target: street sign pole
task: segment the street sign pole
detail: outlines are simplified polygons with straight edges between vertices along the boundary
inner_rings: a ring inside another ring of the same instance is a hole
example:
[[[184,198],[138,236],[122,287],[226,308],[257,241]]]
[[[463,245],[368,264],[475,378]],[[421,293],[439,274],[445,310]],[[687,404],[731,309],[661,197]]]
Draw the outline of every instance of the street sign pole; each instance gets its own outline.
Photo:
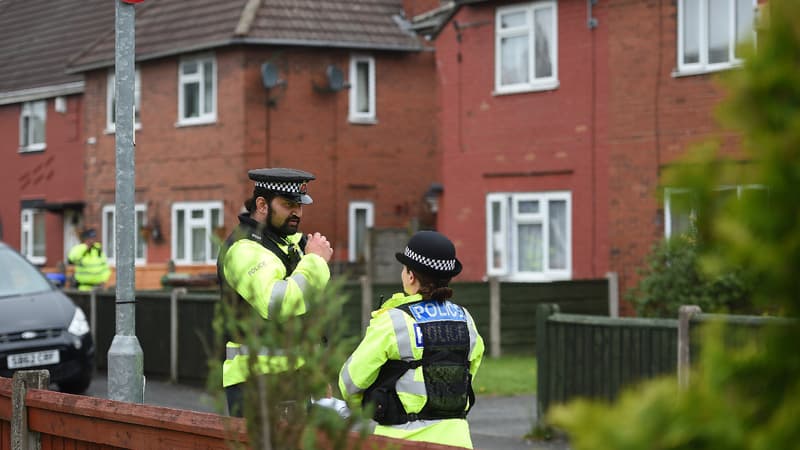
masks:
[[[135,18],[134,5],[124,0],[116,0],[115,19],[116,38],[115,49],[115,83],[116,103],[115,107],[116,169],[115,234],[116,276],[116,333],[108,353],[108,395],[111,400],[144,403],[143,351],[135,334],[135,299],[134,276],[135,244],[135,168],[134,136],[135,30]]]

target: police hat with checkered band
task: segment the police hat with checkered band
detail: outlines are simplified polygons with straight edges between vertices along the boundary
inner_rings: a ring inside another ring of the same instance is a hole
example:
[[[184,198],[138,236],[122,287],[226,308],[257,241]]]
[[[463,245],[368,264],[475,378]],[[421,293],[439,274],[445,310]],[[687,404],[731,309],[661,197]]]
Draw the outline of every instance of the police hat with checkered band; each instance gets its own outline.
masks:
[[[249,178],[255,182],[254,194],[259,195],[276,194],[296,202],[303,204],[310,204],[314,201],[307,193],[307,183],[316,178],[311,173],[297,169],[283,168],[264,168],[251,170],[248,173]]]
[[[435,231],[419,231],[413,235],[402,253],[396,253],[396,259],[410,269],[421,273],[439,278],[449,278],[458,275],[463,267],[456,257],[455,247],[447,237]]]

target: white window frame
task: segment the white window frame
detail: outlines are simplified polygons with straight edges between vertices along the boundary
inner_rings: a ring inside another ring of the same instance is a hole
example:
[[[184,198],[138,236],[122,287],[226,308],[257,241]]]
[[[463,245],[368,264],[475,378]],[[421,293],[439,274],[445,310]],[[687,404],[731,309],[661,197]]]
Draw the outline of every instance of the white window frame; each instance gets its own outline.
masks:
[[[109,70],[107,78],[106,103],[107,120],[105,133],[110,134],[115,133],[115,122],[114,118],[115,114],[115,70]],[[134,126],[137,130],[141,129],[141,116],[140,112],[141,106],[141,76],[140,69],[137,67],[135,71],[134,90],[134,105],[135,109],[134,116]]]
[[[19,132],[19,152],[42,151],[46,149],[47,100],[38,100],[23,103],[20,115]],[[31,125],[35,122],[32,118],[40,116],[42,127],[42,142],[33,142],[35,133]],[[28,125],[26,130],[26,122]]]
[[[348,260],[355,263],[358,250],[356,247],[357,233],[356,215],[357,211],[362,210],[366,211],[366,226],[368,229],[374,227],[374,205],[372,202],[360,201],[354,201],[349,203],[348,210]]]
[[[349,70],[350,87],[349,92],[349,115],[348,120],[353,123],[360,123],[373,124],[377,122],[376,113],[376,66],[374,57],[363,55],[351,55]],[[358,74],[358,64],[367,64],[367,79],[368,110],[367,112],[359,111],[358,104],[358,94],[360,90]]]
[[[102,206],[102,230],[101,241],[108,260],[109,265],[115,266],[116,262],[115,236],[116,232],[116,208],[114,204]],[[147,208],[146,204],[135,204],[135,227],[137,231],[135,235],[134,245],[135,257],[134,263],[138,266],[147,264],[147,243],[145,240],[143,246],[141,255],[138,254],[138,247],[139,241],[143,239],[141,231],[143,226],[147,226]],[[110,213],[112,217],[112,223],[109,223],[108,217]],[[139,218],[140,213],[142,217],[141,224]]]
[[[216,264],[217,255],[214,254],[211,239],[215,234],[213,229],[223,226],[224,222],[224,207],[222,201],[208,201],[206,202],[177,202],[172,204],[171,223],[171,251],[172,259],[176,264],[185,265],[203,265]],[[205,261],[199,262],[191,260],[192,249],[191,242],[191,228],[198,226],[204,226],[209,238],[205,244],[206,245],[205,252],[207,256]],[[183,233],[184,241],[184,257],[178,258],[178,222],[177,218],[179,210],[184,210],[185,228]],[[204,217],[201,219],[192,219],[190,212],[198,209],[204,211]],[[212,210],[219,209],[218,220],[219,224],[211,224]]]
[[[558,14],[557,1],[548,0],[518,5],[518,4],[497,8],[495,18],[495,95],[556,89],[559,85],[558,74]],[[520,83],[503,85],[501,82],[502,78],[502,56],[501,45],[502,39],[517,36],[528,36],[529,59],[528,80]],[[552,73],[550,77],[535,78],[535,26],[534,19],[536,10],[552,8],[552,24],[553,34],[550,39],[551,45],[551,53]],[[502,15],[525,12],[527,22],[526,26],[507,29],[501,29],[501,23]]]
[[[709,0],[678,0],[677,20],[678,24],[677,49],[677,72],[673,75],[688,75],[718,71],[740,66],[743,61],[736,56],[736,49],[738,40],[736,26],[737,0],[728,0],[729,18],[729,39],[728,43],[729,50],[728,61],[720,63],[708,63],[709,54],[708,41],[709,32],[708,21]],[[684,20],[684,13],[687,7],[687,1],[697,2],[699,53],[699,61],[695,63],[684,64],[684,40],[686,32]],[[755,17],[757,17],[758,0],[751,0]],[[755,39],[755,23],[752,32],[753,39]]]
[[[217,92],[217,69],[216,60],[213,55],[206,55],[189,58],[185,58],[180,61],[178,69],[178,126],[185,126],[214,123],[217,119],[217,105],[218,101]],[[184,86],[191,83],[198,83],[199,87],[198,94],[198,117],[186,117],[184,105]],[[212,104],[209,112],[204,112],[205,108],[205,87],[206,83],[204,65],[211,64],[211,90],[212,88],[211,98]],[[184,74],[184,67],[193,62],[199,66],[196,74]]]
[[[488,193],[486,203],[486,267],[488,276],[497,276],[506,281],[548,281],[572,279],[572,222],[571,191],[554,191],[553,192],[497,193]],[[516,267],[518,242],[517,224],[542,223],[542,234],[543,270],[535,272],[531,271],[521,271]],[[565,221],[566,244],[565,253],[565,267],[554,269],[549,267],[549,201],[565,201],[566,214]],[[538,213],[519,213],[517,207],[521,201],[539,201],[540,209]],[[500,221],[497,235],[493,234],[492,211],[493,204],[500,204]],[[493,250],[498,247],[501,254],[499,267],[493,267]]]
[[[44,251],[42,255],[34,255],[35,241],[34,216],[41,214],[44,221],[45,210],[35,208],[23,208],[21,212],[20,231],[21,229],[20,249],[20,253],[28,259],[32,264],[39,265],[44,265],[46,262],[46,229],[43,237],[41,238],[45,240],[43,247]]]
[[[664,189],[664,232],[665,238],[671,238],[674,233],[672,221],[672,196],[676,194],[687,194],[691,190],[683,188],[668,187]],[[768,189],[764,185],[756,184],[744,184],[740,185],[723,185],[714,189],[717,191],[732,190],[736,190],[736,199],[741,198],[743,192],[747,190],[764,190]],[[696,211],[692,208],[688,213],[690,222],[696,221]]]

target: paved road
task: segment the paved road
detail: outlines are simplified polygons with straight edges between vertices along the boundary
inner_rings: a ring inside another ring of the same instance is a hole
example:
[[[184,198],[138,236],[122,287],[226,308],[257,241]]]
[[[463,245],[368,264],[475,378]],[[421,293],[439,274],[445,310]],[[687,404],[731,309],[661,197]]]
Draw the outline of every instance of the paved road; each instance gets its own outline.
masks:
[[[476,449],[493,450],[569,450],[565,442],[533,442],[524,440],[524,435],[530,432],[536,419],[535,410],[535,397],[531,395],[510,397],[491,397],[479,396],[475,406],[468,416],[473,442]],[[213,399],[202,387],[179,384],[173,384],[163,381],[147,378],[146,383],[144,403],[161,406],[205,412],[217,412]],[[86,394],[95,397],[107,398],[107,379],[105,373],[98,373]]]

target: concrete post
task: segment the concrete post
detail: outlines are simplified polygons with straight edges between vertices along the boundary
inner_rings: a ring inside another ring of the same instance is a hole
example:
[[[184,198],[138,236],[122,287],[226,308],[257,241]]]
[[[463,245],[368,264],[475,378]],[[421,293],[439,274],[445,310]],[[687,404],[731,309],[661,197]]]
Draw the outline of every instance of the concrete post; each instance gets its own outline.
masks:
[[[116,333],[108,353],[108,396],[113,400],[142,403],[144,398],[143,353],[135,332],[135,293],[134,270],[136,229],[135,224],[135,158],[133,133],[134,129],[135,37],[135,14],[134,5],[116,0],[115,27],[116,31],[115,60],[116,124],[115,128],[116,148],[116,213],[115,235],[117,276],[116,281]]]
[[[27,408],[25,404],[25,400],[27,389],[47,389],[49,385],[49,372],[46,370],[33,370],[29,371],[18,371],[13,374],[12,385],[12,410],[11,433],[11,450],[39,450],[41,446],[40,433],[36,432],[31,432],[28,428],[28,419]]]
[[[490,277],[489,281],[490,293],[490,339],[491,343],[490,348],[490,353],[491,357],[496,358],[501,356],[501,318],[500,289],[499,279],[496,277]]]
[[[691,305],[682,305],[679,309],[678,336],[677,363],[678,379],[679,387],[683,389],[687,388],[689,384],[691,356],[691,342],[690,323],[693,316],[702,312],[699,306]]]
[[[177,382],[178,378],[178,310],[178,297],[187,293],[187,289],[184,287],[173,288],[171,293],[170,304],[170,381]]]
[[[97,342],[96,338],[97,316],[97,293],[98,287],[93,287],[90,293],[90,321],[91,333],[93,342]]]
[[[372,308],[372,291],[371,282],[368,275],[362,275],[360,278],[360,284],[362,296],[361,297],[361,307],[362,315],[361,313],[362,334],[364,334],[369,324]]]

